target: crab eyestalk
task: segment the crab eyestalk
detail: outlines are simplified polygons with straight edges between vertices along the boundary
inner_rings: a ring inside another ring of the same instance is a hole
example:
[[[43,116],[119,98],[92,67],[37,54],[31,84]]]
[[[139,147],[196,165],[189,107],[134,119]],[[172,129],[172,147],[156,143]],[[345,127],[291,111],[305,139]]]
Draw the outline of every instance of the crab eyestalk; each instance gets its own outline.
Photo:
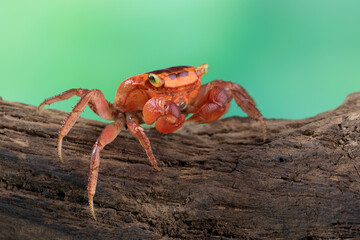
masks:
[[[208,70],[208,64],[204,63],[206,64],[201,64],[200,66],[195,69],[196,73],[200,79],[204,74],[206,74]]]

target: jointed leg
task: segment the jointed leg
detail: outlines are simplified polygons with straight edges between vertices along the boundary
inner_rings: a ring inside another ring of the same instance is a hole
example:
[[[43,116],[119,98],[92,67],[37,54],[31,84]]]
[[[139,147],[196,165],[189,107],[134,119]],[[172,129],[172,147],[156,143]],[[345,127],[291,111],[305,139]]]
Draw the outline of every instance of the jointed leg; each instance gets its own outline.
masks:
[[[264,140],[265,142],[266,136],[266,128],[265,123],[259,110],[257,109],[255,101],[251,98],[244,88],[237,84],[232,82],[227,82],[220,80],[216,80],[204,85],[200,88],[198,96],[195,101],[193,105],[188,108],[188,113],[195,113],[186,121],[194,121],[200,123],[206,123],[211,122],[216,120],[226,113],[228,109],[230,101],[231,101],[233,97],[237,104],[247,115],[255,120],[259,121],[262,127]]]
[[[250,117],[258,121],[261,125],[263,133],[263,138],[265,142],[266,138],[267,132],[266,130],[266,126],[263,118],[262,115],[258,109],[257,109],[255,101],[253,100],[243,87],[237,84],[233,83],[231,85],[231,91],[235,101],[240,108]]]
[[[100,152],[105,146],[113,141],[120,132],[123,129],[124,125],[120,119],[118,121],[111,123],[105,127],[101,134],[98,138],[94,145],[91,158],[90,168],[90,172],[88,182],[88,197],[89,201],[90,211],[94,219],[96,220],[93,204],[93,198],[95,194],[98,176],[100,160]]]
[[[75,95],[80,97],[85,93],[89,91],[90,90],[78,88],[80,89],[71,89],[64,92],[53,97],[49,98],[45,100],[38,106],[38,109],[40,112],[45,105],[49,105],[53,103],[65,100],[70,98],[74,96]]]
[[[62,144],[62,140],[67,134],[73,126],[80,116],[81,112],[84,110],[87,105],[97,114],[101,117],[106,120],[114,120],[114,110],[111,103],[107,101],[101,91],[97,90],[77,89],[71,89],[56,96],[47,99],[39,105],[38,109],[41,110],[43,106],[67,99],[72,97],[72,96],[76,95],[81,97],[73,109],[64,122],[59,131],[58,144],[58,155],[62,163],[64,162],[61,153]]]
[[[156,160],[152,152],[150,142],[146,135],[145,136],[144,130],[138,123],[138,122],[135,117],[133,118],[130,116],[128,116],[127,124],[128,128],[132,134],[133,135],[137,137],[145,151],[147,155],[152,166],[158,171],[160,171],[160,170],[157,165]]]

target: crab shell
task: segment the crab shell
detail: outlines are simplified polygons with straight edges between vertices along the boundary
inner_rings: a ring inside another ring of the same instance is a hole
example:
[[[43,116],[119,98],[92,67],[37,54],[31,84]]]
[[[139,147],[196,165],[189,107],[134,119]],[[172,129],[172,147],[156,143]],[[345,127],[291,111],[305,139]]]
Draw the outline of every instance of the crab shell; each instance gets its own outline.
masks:
[[[198,94],[201,84],[201,77],[208,71],[208,64],[203,64],[198,67],[188,66],[178,66],[136,75],[125,80],[119,85],[115,98],[114,107],[124,112],[130,112],[141,111],[148,100],[154,97],[163,97],[167,100],[172,101],[177,104],[182,111],[185,110],[188,105],[192,103]],[[156,86],[149,81],[149,77],[150,75],[158,77],[158,83]]]

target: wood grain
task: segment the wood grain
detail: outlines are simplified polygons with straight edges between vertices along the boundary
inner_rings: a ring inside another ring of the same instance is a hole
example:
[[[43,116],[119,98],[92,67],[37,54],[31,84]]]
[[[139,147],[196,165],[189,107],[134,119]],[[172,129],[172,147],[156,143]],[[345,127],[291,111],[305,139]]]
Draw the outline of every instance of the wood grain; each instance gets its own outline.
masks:
[[[143,150],[137,140],[126,129],[102,151],[98,186],[94,201],[98,222],[91,219],[88,207],[86,187],[92,146],[106,123],[81,118],[64,140],[63,153],[65,164],[61,164],[56,153],[57,136],[58,130],[67,113],[61,111],[44,109],[40,114],[34,106],[0,100],[0,239],[189,239],[321,239],[360,238],[360,149],[360,92],[350,95],[340,107],[308,119],[296,120],[265,119],[270,137],[263,144],[261,129],[257,122],[247,118],[234,117],[220,120],[208,125],[187,125],[175,133],[162,134],[153,129],[145,129],[162,172],[157,172],[151,167]]]

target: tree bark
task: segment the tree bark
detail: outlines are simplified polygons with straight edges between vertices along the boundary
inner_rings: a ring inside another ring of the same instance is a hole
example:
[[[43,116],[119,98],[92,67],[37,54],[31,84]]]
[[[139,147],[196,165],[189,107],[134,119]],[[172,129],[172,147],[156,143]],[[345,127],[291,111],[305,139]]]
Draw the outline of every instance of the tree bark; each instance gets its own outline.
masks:
[[[56,150],[58,129],[68,113],[46,109],[39,113],[34,106],[0,100],[0,239],[230,239],[321,239],[360,237],[360,149],[360,92],[350,95],[340,107],[307,119],[297,120],[265,119],[269,134],[267,142],[262,142],[261,128],[257,122],[248,118],[233,117],[224,119],[205,125],[187,125],[175,133],[162,134],[151,128],[145,130],[150,140],[154,154],[162,171],[156,172],[149,163],[145,153],[138,141],[126,129],[102,151],[98,184],[94,202],[98,222],[91,219],[87,199],[87,181],[92,147],[106,123],[81,118],[64,139],[63,147],[64,165],[59,162]]]

